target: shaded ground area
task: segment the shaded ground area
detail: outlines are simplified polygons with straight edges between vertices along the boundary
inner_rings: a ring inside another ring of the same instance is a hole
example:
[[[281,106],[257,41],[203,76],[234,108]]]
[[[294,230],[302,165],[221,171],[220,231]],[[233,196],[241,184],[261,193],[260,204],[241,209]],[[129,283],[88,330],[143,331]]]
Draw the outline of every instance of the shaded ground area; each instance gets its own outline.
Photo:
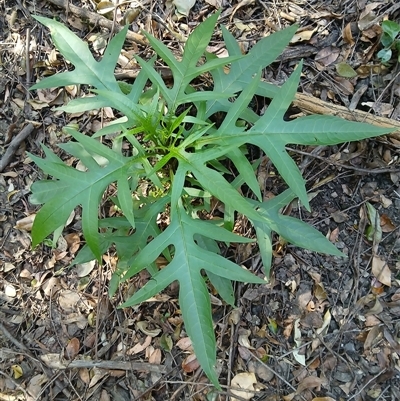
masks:
[[[98,58],[122,18],[132,15],[131,31],[116,72],[122,80],[132,81],[139,70],[131,55],[152,56],[139,30],[146,29],[179,54],[180,40],[217,7],[223,7],[220,22],[228,27],[246,52],[260,38],[296,22],[300,27],[292,43],[277,62],[263,72],[265,80],[282,85],[301,59],[305,59],[299,94],[287,119],[306,113],[328,113],[400,127],[399,66],[395,58],[385,66],[379,60],[381,20],[399,21],[400,5],[384,1],[236,2],[196,1],[191,9],[189,2],[179,2],[189,13],[177,20],[173,3],[144,2],[141,7],[122,4],[114,20],[112,3],[75,2],[65,7],[62,1],[23,3],[11,0],[1,4],[0,27],[1,64],[0,75],[0,153],[0,400],[195,400],[241,400],[399,400],[400,238],[400,200],[399,135],[395,132],[391,136],[333,147],[295,148],[289,150],[306,177],[312,209],[311,214],[294,201],[284,213],[298,217],[319,229],[347,255],[348,259],[319,255],[288,245],[276,236],[271,284],[263,286],[236,284],[237,309],[231,310],[216,296],[212,298],[220,378],[224,391],[216,392],[204,377],[193,354],[181,320],[175,284],[154,299],[132,309],[117,309],[119,303],[149,279],[143,272],[110,300],[106,290],[117,259],[111,251],[103,257],[103,266],[92,263],[67,268],[83,243],[79,209],[71,216],[67,228],[55,245],[51,240],[31,251],[30,227],[37,209],[29,203],[30,184],[42,176],[26,153],[41,154],[40,143],[44,143],[65,158],[56,145],[66,139],[61,127],[76,123],[84,133],[90,134],[115,117],[111,109],[67,115],[55,109],[81,93],[78,87],[29,93],[26,88],[43,77],[70,68],[56,52],[45,29],[34,21],[29,15],[56,16],[88,42]],[[263,157],[257,174],[265,198],[278,194],[284,187],[268,158]],[[226,249],[227,254],[256,273],[263,268],[256,246],[246,244]],[[210,52],[224,54],[220,32],[216,32]],[[107,217],[114,212],[105,201],[100,212]],[[267,106],[263,99],[255,99],[255,111]],[[168,69],[159,65],[161,75],[168,81]],[[246,220],[241,221],[242,234],[246,234]],[[110,8],[111,19],[102,18]],[[246,391],[232,393],[238,387]]]

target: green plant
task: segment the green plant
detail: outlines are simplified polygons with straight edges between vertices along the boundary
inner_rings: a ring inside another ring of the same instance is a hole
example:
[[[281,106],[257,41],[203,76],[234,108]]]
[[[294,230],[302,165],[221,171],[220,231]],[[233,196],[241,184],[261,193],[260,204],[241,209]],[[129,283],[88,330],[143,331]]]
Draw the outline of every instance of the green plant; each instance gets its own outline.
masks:
[[[400,39],[398,38],[400,31],[400,25],[395,22],[390,20],[382,21],[382,30],[381,43],[383,47],[377,54],[378,58],[384,63],[386,63],[390,61],[394,52],[397,53],[397,59],[400,63]]]
[[[114,244],[118,255],[118,266],[112,277],[109,290],[111,297],[120,284],[144,269],[148,269],[152,279],[120,307],[127,307],[142,302],[162,290],[176,279],[180,284],[179,300],[187,332],[191,339],[199,362],[214,385],[218,386],[218,378],[215,371],[216,349],[210,303],[205,275],[227,304],[235,305],[231,280],[262,284],[266,282],[220,255],[218,242],[253,242],[232,232],[237,212],[247,217],[254,227],[267,278],[271,267],[272,249],[272,231],[277,233],[293,244],[319,252],[343,256],[322,234],[300,220],[280,214],[280,210],[296,197],[309,209],[305,183],[298,168],[285,149],[285,144],[326,145],[361,139],[386,133],[391,130],[324,116],[309,116],[286,122],[283,117],[296,92],[301,72],[301,63],[282,88],[260,81],[261,69],[268,65],[280,54],[296,31],[295,25],[259,41],[247,55],[242,55],[239,46],[225,27],[221,28],[230,57],[221,59],[205,52],[218,18],[218,12],[197,27],[187,40],[181,60],[177,60],[164,44],[145,32],[147,39],[157,54],[169,67],[173,75],[173,86],[168,87],[153,67],[154,58],[147,62],[136,56],[142,70],[132,85],[115,81],[113,71],[125,39],[127,27],[110,41],[101,61],[95,61],[86,44],[60,23],[42,17],[35,17],[50,29],[55,46],[76,69],[45,78],[30,89],[36,89],[78,84],[90,85],[95,96],[73,100],[61,109],[67,112],[83,111],[108,106],[120,111],[124,115],[91,138],[68,127],[64,129],[73,139],[58,146],[81,161],[87,170],[80,171],[66,164],[44,145],[45,159],[31,155],[34,162],[53,179],[33,183],[31,201],[35,204],[43,204],[35,220],[32,232],[33,247],[64,225],[71,211],[79,204],[82,208],[82,227],[86,244],[77,256],[75,263],[96,259],[100,261],[103,253]],[[251,164],[246,157],[246,143],[258,146],[272,161],[290,188],[271,200],[263,201],[255,173],[257,163]],[[105,192],[111,183],[117,183],[117,196],[109,199],[122,211],[120,217],[98,219],[98,207]],[[200,211],[209,209],[212,196],[224,205],[224,219],[200,219]],[[256,114],[249,106],[255,94],[273,99],[263,116]],[[213,79],[213,86],[196,90],[191,81],[209,71]],[[110,148],[98,141],[96,137],[117,132]],[[168,260],[167,266],[159,270],[155,262],[161,254]],[[160,213],[169,214],[169,226],[157,224]],[[230,171],[226,167],[229,160],[238,170],[237,177],[229,177]],[[244,185],[251,189],[253,196],[245,197],[239,189]],[[131,144],[132,154],[124,154],[122,147],[123,142]],[[219,126],[212,123],[211,118],[217,114],[223,117]],[[229,73],[223,69],[229,64]]]

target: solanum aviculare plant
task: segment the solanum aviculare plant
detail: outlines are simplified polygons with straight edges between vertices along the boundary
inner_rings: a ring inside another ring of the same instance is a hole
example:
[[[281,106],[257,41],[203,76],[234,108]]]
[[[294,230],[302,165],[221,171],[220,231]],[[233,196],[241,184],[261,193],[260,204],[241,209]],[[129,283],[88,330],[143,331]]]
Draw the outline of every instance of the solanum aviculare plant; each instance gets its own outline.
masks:
[[[176,280],[180,283],[179,299],[186,330],[192,341],[195,353],[204,371],[214,385],[220,387],[215,367],[216,348],[207,278],[226,303],[234,306],[232,280],[263,285],[268,280],[272,255],[272,236],[274,231],[295,245],[323,253],[339,256],[345,256],[318,231],[302,221],[280,213],[282,208],[297,197],[306,208],[310,209],[305,183],[298,168],[285,149],[286,144],[313,145],[327,145],[362,139],[387,133],[391,130],[325,116],[309,116],[286,122],[283,117],[296,93],[300,77],[301,63],[281,88],[261,80],[261,70],[273,62],[289,42],[296,30],[296,25],[261,39],[246,55],[242,55],[237,42],[225,27],[221,27],[229,58],[218,58],[206,51],[219,16],[217,12],[199,25],[187,39],[182,56],[177,59],[168,47],[149,34],[145,34],[156,55],[148,61],[136,56],[142,70],[133,83],[119,82],[114,78],[114,71],[127,31],[127,26],[111,40],[100,62],[94,59],[87,45],[60,22],[41,17],[35,18],[49,28],[54,44],[75,69],[43,79],[30,89],[39,89],[77,84],[87,85],[93,96],[74,99],[60,109],[68,113],[111,107],[120,113],[120,117],[91,137],[71,128],[64,128],[71,140],[58,146],[85,165],[84,171],[69,166],[44,145],[45,159],[31,154],[32,159],[51,179],[38,181],[32,185],[31,203],[43,205],[36,217],[32,231],[33,247],[65,224],[72,210],[78,206],[82,208],[82,229],[86,244],[77,256],[75,263],[96,259],[101,263],[102,255],[114,245],[118,256],[118,264],[109,284],[110,296],[114,295],[119,285],[146,268],[151,276],[148,282],[120,306],[127,307],[143,302]],[[246,157],[246,146],[250,144],[257,147],[268,156],[289,188],[271,200],[264,201],[255,173],[255,165]],[[264,265],[265,277],[258,277],[220,254],[218,243],[249,242],[257,241]],[[121,212],[117,217],[99,218],[99,205],[111,184],[116,184],[117,196],[109,198]],[[255,238],[245,238],[230,231],[237,215],[245,215],[254,228]],[[212,197],[224,205],[224,219],[204,219],[201,209],[208,210]],[[157,56],[170,68],[173,77],[172,86],[166,84],[153,66]],[[262,116],[255,113],[249,105],[255,95],[271,98],[270,105]],[[98,141],[98,136],[114,134],[111,148]],[[197,85],[204,73],[211,73],[213,85]],[[161,269],[155,263],[162,254],[168,264]],[[230,176],[229,163],[236,167],[237,177]],[[240,189],[245,185],[252,191],[248,197]],[[130,153],[123,152],[123,142],[130,144]],[[223,119],[218,126],[213,123],[217,115]],[[160,225],[159,215],[169,216]]]

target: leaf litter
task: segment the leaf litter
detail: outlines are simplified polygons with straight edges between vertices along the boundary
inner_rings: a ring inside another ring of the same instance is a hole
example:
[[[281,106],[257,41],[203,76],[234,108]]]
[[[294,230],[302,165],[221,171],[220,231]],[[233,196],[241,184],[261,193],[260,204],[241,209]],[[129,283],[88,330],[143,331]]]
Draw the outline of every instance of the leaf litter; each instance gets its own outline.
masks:
[[[271,399],[304,399],[316,401],[329,401],[347,397],[354,399],[400,398],[398,392],[399,348],[396,321],[399,311],[399,269],[398,210],[400,206],[398,173],[383,175],[363,175],[354,170],[346,170],[346,162],[353,167],[369,168],[378,162],[384,166],[397,164],[398,142],[390,138],[367,141],[368,145],[352,158],[341,159],[344,167],[337,168],[314,159],[305,172],[311,185],[333,173],[336,179],[327,181],[311,203],[312,213],[300,207],[293,212],[323,231],[334,233],[329,238],[351,257],[348,264],[334,257],[323,257],[282,245],[276,252],[272,282],[264,288],[240,285],[236,290],[238,308],[229,315],[225,305],[214,305],[213,313],[218,339],[218,361],[223,363],[229,386],[247,389],[247,396]],[[103,256],[105,269],[95,264],[69,269],[68,265],[81,245],[81,211],[77,213],[62,235],[68,247],[55,243],[31,252],[29,230],[35,211],[26,201],[27,190],[39,174],[31,168],[23,147],[6,173],[1,174],[1,260],[0,315],[5,329],[20,342],[13,342],[1,331],[1,356],[11,347],[15,355],[0,359],[2,370],[9,373],[15,381],[26,378],[22,384],[3,379],[1,389],[20,394],[18,384],[29,397],[39,397],[51,375],[39,373],[19,343],[24,344],[42,360],[51,355],[79,360],[88,356],[112,362],[107,369],[98,369],[92,361],[72,380],[85,399],[113,394],[127,398],[126,385],[116,384],[112,361],[127,355],[129,351],[154,365],[164,365],[172,370],[178,366],[186,366],[184,379],[189,381],[181,392],[182,397],[205,399],[207,392],[196,394],[190,380],[197,370],[190,353],[186,355],[176,347],[180,338],[186,339],[176,301],[177,290],[171,285],[162,297],[136,307],[133,311],[115,309],[116,303],[107,301],[105,287],[110,266],[116,265],[112,254]],[[332,59],[320,63],[319,72],[306,67],[304,89],[322,100],[349,103],[359,82],[364,79],[370,79],[362,103],[376,112],[396,118],[396,103],[392,109],[378,107],[384,97],[390,96],[398,103],[398,83],[394,81],[393,90],[386,86],[396,75],[394,69],[379,65],[374,58],[380,33],[376,26],[368,27],[374,18],[384,14],[384,3],[376,2],[371,6],[367,4],[359,17],[350,8],[348,27],[341,34],[348,48],[336,41]],[[300,21],[306,17],[316,20],[319,29],[304,28],[301,43],[327,37],[339,27],[341,12],[329,13],[320,5],[319,15],[304,5],[281,10],[276,5],[268,10],[251,2],[240,2],[225,10],[241,20],[234,28],[247,44],[258,25],[250,16],[260,16],[271,25],[279,25],[284,20]],[[45,120],[50,147],[68,136],[59,130],[60,113],[55,112],[55,106],[78,94],[73,90],[64,92],[42,92],[41,98],[29,100],[30,118]],[[25,77],[27,66],[12,62],[23,53],[26,20],[23,8],[18,10],[16,20],[11,8],[5,8],[3,13],[11,40],[16,44],[6,55],[5,64],[11,76]],[[173,373],[164,377],[162,386],[156,387],[160,376],[151,377],[145,364],[124,379],[133,388],[131,395],[138,397],[149,389],[156,400],[177,390]],[[21,86],[11,84],[0,75],[0,89],[4,95],[6,130],[13,124],[12,116],[23,113],[25,93]],[[85,123],[90,133],[95,131],[113,116],[104,109],[93,114],[77,113],[68,123],[76,124]],[[168,21],[171,31],[154,23],[154,29],[171,47],[180,28],[172,16]],[[237,249],[232,256],[245,265],[260,266],[257,250],[248,249],[245,256]],[[73,389],[66,389],[64,379],[54,381],[55,399],[70,399]],[[362,221],[367,219],[366,202],[370,202],[378,215],[369,224],[374,227],[368,236]],[[282,184],[271,170],[263,178],[266,191]],[[48,53],[47,73],[63,67],[56,55]],[[357,72],[357,77],[335,75],[341,62]],[[352,154],[352,149],[335,147],[322,153],[327,160],[333,154]],[[195,24],[198,11],[207,11],[207,5],[196,2],[189,14]],[[165,334],[171,339],[172,347],[165,352],[160,339]],[[33,53],[39,43],[44,49],[52,47],[34,37],[30,48]],[[143,284],[137,281],[124,289],[128,293]],[[293,66],[285,60],[281,68],[289,74]],[[146,18],[137,18],[137,26],[146,27]],[[269,70],[272,79],[279,79],[279,71]],[[28,140],[25,146],[35,150],[35,141]],[[262,369],[254,367],[254,357],[259,358]],[[33,368],[37,372],[27,377],[25,372]],[[69,18],[72,26],[85,27]],[[373,89],[382,97],[377,103]],[[298,362],[295,355],[304,360],[306,366]],[[80,280],[85,277],[89,280],[85,286]],[[37,139],[44,138],[43,133],[37,132]],[[148,276],[135,279],[146,282]],[[231,314],[237,315],[228,325]],[[375,234],[381,227],[381,238]],[[247,399],[237,391],[234,395]]]

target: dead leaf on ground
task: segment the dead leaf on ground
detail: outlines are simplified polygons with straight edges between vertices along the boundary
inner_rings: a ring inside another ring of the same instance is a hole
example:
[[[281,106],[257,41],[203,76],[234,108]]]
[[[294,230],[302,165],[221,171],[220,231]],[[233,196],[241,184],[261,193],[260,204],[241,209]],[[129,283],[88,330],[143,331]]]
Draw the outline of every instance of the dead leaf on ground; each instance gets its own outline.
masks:
[[[17,221],[15,226],[14,228],[24,231],[31,231],[34,220],[35,220],[36,215],[35,213]]]
[[[382,259],[378,256],[374,256],[372,262],[372,274],[383,284],[389,287],[391,286],[391,271],[386,261]]]
[[[382,232],[386,233],[390,233],[396,229],[396,226],[391,222],[393,221],[389,219],[391,218],[386,214],[382,214],[381,217],[381,224]]]
[[[191,373],[197,370],[200,366],[195,354],[191,354],[187,356],[182,363],[182,367],[185,372],[187,373]]]
[[[242,399],[248,400],[252,399],[255,395],[255,391],[245,391],[233,390],[236,388],[246,390],[254,390],[254,386],[257,382],[256,378],[254,373],[243,372],[238,374],[234,376],[231,382],[232,389],[231,393],[238,396]],[[232,401],[238,401],[238,399],[234,397],[230,397]]]
[[[73,337],[68,343],[65,349],[64,356],[67,360],[72,360],[77,356],[79,352],[80,344],[79,339],[75,337]]]
[[[324,379],[314,376],[309,376],[305,378],[299,383],[297,390],[297,394],[301,394],[304,390],[309,389],[316,389],[316,391],[320,391],[322,385],[326,383],[326,379]]]

